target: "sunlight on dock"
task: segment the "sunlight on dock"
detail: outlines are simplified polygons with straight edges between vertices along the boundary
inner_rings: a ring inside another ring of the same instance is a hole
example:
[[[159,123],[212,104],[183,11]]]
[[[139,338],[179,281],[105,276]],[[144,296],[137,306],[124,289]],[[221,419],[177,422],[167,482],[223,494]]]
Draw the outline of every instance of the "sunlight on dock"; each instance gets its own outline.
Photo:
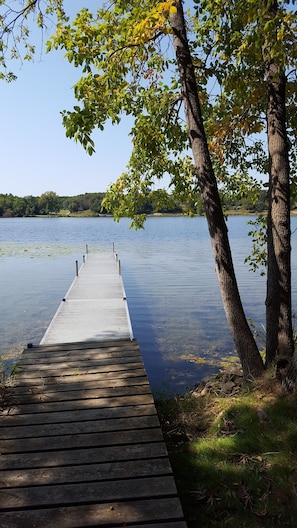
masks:
[[[53,319],[40,344],[48,344],[111,339],[133,339],[133,336],[125,292],[120,272],[119,263],[114,253],[98,254],[88,253],[83,264],[65,297],[61,303]]]

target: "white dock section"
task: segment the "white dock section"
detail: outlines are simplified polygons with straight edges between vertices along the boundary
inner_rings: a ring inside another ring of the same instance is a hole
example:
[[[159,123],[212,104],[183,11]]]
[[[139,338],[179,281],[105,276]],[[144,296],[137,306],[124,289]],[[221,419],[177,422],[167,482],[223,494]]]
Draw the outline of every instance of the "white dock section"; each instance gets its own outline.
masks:
[[[119,265],[113,253],[92,254],[88,253],[78,274],[60,305],[40,344],[50,344],[113,340],[118,339],[133,339],[132,330],[122,278],[119,272]]]

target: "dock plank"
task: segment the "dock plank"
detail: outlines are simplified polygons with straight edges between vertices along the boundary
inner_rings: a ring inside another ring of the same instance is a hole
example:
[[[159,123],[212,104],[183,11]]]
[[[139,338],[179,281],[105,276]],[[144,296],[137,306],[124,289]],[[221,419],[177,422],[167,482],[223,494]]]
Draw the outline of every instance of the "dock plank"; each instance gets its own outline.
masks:
[[[73,389],[68,388],[68,391],[65,386],[61,386],[66,390],[61,391],[58,385],[59,389],[50,391],[46,390],[41,394],[37,391],[31,390],[29,394],[15,394],[11,397],[12,403],[20,408],[20,405],[25,404],[40,404],[40,402],[47,402],[45,403],[73,400],[81,399],[82,400],[116,397],[120,397],[141,394],[150,394],[150,388],[148,384],[144,384],[128,386],[127,385],[118,387],[95,388],[97,386],[90,387],[89,384],[81,388],[73,386]]]
[[[111,502],[119,500],[129,500],[132,496],[135,500],[150,497],[151,499],[163,496],[173,495],[176,493],[174,479],[170,476],[166,476],[162,475],[161,477],[149,477],[99,482],[101,481],[90,481],[86,483],[65,484],[49,485],[51,486],[22,487],[14,488],[13,493],[10,488],[1,488],[1,503],[6,510],[11,509],[43,507],[52,505],[59,506],[72,504],[97,503],[100,496],[100,502]]]
[[[142,385],[148,386],[149,384],[143,369],[141,371],[143,375],[139,375],[140,373],[134,377],[111,377],[104,376],[104,380],[100,380],[95,376],[88,376],[88,380],[85,380],[86,376],[83,377],[84,381],[80,378],[75,382],[60,380],[56,377],[52,377],[46,380],[40,377],[35,380],[29,379],[26,385],[19,385],[13,388],[13,398],[17,400],[18,395],[22,395],[24,397],[23,402],[25,401],[25,396],[28,397],[36,393],[40,394],[41,390],[49,394],[52,392],[56,393],[65,391],[66,392],[74,390],[83,390],[98,389],[99,393],[103,388],[114,390],[118,388],[124,388]],[[28,392],[28,387],[30,384],[30,392]],[[6,393],[10,393],[8,389]]]
[[[93,373],[88,373],[75,371],[71,371],[70,375],[74,375],[75,378],[64,376],[55,375],[55,372],[45,378],[41,373],[35,376],[34,372],[20,375],[20,387],[24,386],[28,386],[34,387],[38,385],[42,385],[45,387],[56,385],[63,385],[67,384],[93,381],[98,379],[98,371]],[[129,370],[103,371],[103,376],[98,381],[99,384],[103,379],[110,384],[122,380],[125,384],[129,379],[131,380],[140,377],[146,376],[143,366]]]
[[[66,528],[73,528],[107,526],[111,527],[116,526],[133,526],[133,528],[186,528],[185,524],[180,517],[182,517],[182,513],[179,500],[174,498],[160,498],[144,500],[120,502],[110,502],[102,504],[95,504],[72,507],[58,507],[54,510],[45,508],[19,512],[19,511],[0,513],[0,522],[1,528],[27,528],[30,526],[53,528],[61,527]]]
[[[62,484],[66,482],[70,482],[101,481],[119,479],[125,479],[128,474],[130,478],[149,476],[153,473],[156,475],[165,475],[171,473],[171,468],[168,459],[164,458],[156,459],[125,461],[109,463],[93,464],[35,469],[21,469],[5,471],[1,471],[0,483],[0,487],[39,486],[57,484]]]
[[[132,406],[127,407],[99,408],[84,410],[61,411],[59,412],[27,414],[10,414],[10,408],[2,410],[1,423],[5,426],[14,424],[16,426],[25,425],[29,423],[32,425],[41,424],[47,424],[62,423],[78,421],[92,421],[104,419],[109,419],[122,418],[129,419],[136,416],[153,415],[155,414],[155,406],[151,403],[150,405]]]
[[[123,430],[119,433],[113,432],[112,434],[103,432],[99,433],[87,432],[89,433],[80,433],[65,435],[51,436],[50,441],[50,446],[51,450],[58,450],[61,445],[67,445],[67,449],[74,449],[84,447],[88,448],[118,445],[139,444],[149,442],[159,442],[163,440],[160,428],[150,428],[152,429]],[[27,438],[25,443],[24,438],[20,437],[6,440],[1,440],[1,455],[11,453],[25,453],[39,451],[48,450],[49,444],[48,437]]]
[[[147,416],[130,416],[128,421],[126,418],[119,418],[84,421],[78,421],[62,423],[62,422],[55,423],[34,425],[30,424],[24,425],[11,426],[8,424],[5,428],[4,424],[0,429],[0,439],[7,440],[18,438],[26,439],[31,438],[48,437],[68,434],[72,435],[92,433],[107,432],[115,434],[120,434],[122,430],[153,428],[159,426],[159,421],[157,415],[149,415]]]
[[[21,453],[8,454],[1,456],[1,470],[18,469],[46,468],[51,467],[75,466],[84,464],[108,462],[134,460],[143,460],[163,457],[167,457],[167,451],[162,441],[149,444],[138,444],[126,445],[124,449],[122,445],[112,446],[104,446],[104,449],[98,447],[90,449],[68,449],[66,445],[64,450]]]
[[[139,405],[152,404],[153,400],[151,394],[140,394],[136,395],[107,398],[102,397],[98,398],[69,400],[64,401],[44,402],[41,400],[38,406],[35,404],[27,404],[15,405],[10,408],[10,416],[17,414],[22,414],[47,413],[85,409],[100,408],[123,407]]]

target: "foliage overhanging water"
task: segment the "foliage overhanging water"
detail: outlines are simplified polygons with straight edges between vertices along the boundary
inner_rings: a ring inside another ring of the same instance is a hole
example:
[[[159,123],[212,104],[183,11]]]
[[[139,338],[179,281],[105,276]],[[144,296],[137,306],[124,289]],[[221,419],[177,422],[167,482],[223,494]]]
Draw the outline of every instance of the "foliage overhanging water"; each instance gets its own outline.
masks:
[[[227,325],[216,277],[206,222],[204,218],[170,217],[148,218],[144,230],[135,232],[129,229],[129,220],[124,219],[118,225],[110,218],[42,218],[0,219],[0,260],[2,301],[0,311],[1,339],[0,354],[19,351],[29,342],[38,344],[75,275],[75,260],[81,262],[87,243],[91,252],[111,252],[113,243],[120,258],[123,278],[135,337],[139,343],[152,389],[180,392],[194,385],[205,376],[217,370],[216,361],[222,358],[234,356],[234,347]],[[259,328],[265,321],[265,277],[249,271],[244,259],[251,251],[251,240],[247,237],[249,217],[231,217],[227,220],[236,273],[246,314]],[[293,309],[296,309],[296,233],[297,219],[292,217],[292,257]],[[208,359],[210,364],[205,363],[204,358]]]

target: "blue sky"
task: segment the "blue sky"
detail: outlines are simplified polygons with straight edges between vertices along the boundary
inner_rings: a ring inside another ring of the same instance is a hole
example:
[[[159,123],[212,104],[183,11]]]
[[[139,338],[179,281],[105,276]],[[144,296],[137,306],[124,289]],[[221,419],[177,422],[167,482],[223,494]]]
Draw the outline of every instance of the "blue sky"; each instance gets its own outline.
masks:
[[[66,137],[60,114],[62,109],[70,110],[75,104],[72,87],[79,78],[79,73],[63,56],[63,52],[54,52],[47,54],[42,49],[42,39],[39,31],[35,28],[33,41],[36,45],[37,51],[34,63],[12,63],[10,67],[18,77],[17,81],[9,84],[0,81],[1,121],[0,135],[1,153],[1,168],[0,193],[10,193],[20,196],[33,195],[38,196],[47,191],[55,191],[59,196],[103,191],[125,171],[131,152],[131,141],[129,135],[131,123],[126,117],[118,126],[107,125],[104,131],[97,131],[92,135],[95,142],[96,153],[90,157],[80,145]],[[103,4],[105,0],[64,0],[64,5],[68,13],[73,15],[85,6],[94,11]],[[54,26],[44,38],[44,43],[54,30]],[[157,186],[168,185],[168,177]],[[186,1],[186,6],[191,3]]]
[[[55,52],[45,55],[37,52],[34,63],[12,64],[13,71],[18,77],[17,81],[9,84],[0,82],[1,100],[1,124],[0,133],[1,155],[1,176],[0,193],[10,193],[20,196],[33,195],[38,196],[47,191],[53,191],[60,195],[74,195],[87,192],[101,192],[124,171],[131,152],[131,142],[128,136],[130,128],[127,120],[118,126],[108,126],[104,132],[95,132],[96,153],[90,157],[81,146],[66,137],[64,128],[61,123],[60,110],[71,109],[75,102],[72,90],[73,85],[79,77],[79,72],[63,58],[63,53]],[[71,8],[77,10],[84,5],[98,7],[98,0],[66,0],[65,5],[71,3]],[[34,40],[40,44],[39,36]]]

